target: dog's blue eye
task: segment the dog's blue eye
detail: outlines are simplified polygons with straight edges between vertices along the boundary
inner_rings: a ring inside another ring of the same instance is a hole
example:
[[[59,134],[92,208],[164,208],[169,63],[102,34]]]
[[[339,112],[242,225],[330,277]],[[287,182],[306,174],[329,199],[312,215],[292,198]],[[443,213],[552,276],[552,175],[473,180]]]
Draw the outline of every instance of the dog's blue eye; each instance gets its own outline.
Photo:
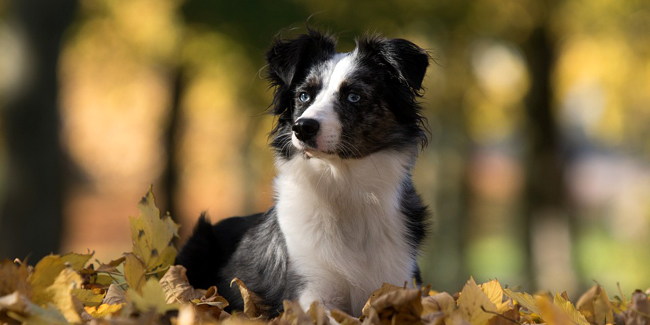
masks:
[[[309,102],[311,98],[309,94],[305,92],[301,92],[299,96],[299,100],[304,103]]]
[[[352,103],[356,103],[356,102],[360,101],[361,97],[361,96],[355,93],[350,93],[347,98],[348,101]]]

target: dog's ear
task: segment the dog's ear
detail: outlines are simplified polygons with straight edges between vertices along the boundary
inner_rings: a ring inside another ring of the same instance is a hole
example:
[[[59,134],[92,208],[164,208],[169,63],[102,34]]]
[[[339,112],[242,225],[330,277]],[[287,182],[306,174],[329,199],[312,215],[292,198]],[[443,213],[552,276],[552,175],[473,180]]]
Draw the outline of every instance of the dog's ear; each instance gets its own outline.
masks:
[[[327,60],[335,54],[336,42],[334,38],[328,35],[322,34],[312,29],[308,29],[308,33],[302,35],[295,39],[287,40],[277,39],[272,45],[266,56],[269,67],[269,78],[274,86],[291,86],[306,77],[307,70],[315,63]]]
[[[359,53],[374,60],[379,60],[382,65],[388,65],[394,70],[392,71],[399,80],[407,85],[415,94],[419,94],[426,71],[429,64],[429,56],[427,52],[410,41],[402,39],[390,39],[374,36],[357,41],[357,45]]]

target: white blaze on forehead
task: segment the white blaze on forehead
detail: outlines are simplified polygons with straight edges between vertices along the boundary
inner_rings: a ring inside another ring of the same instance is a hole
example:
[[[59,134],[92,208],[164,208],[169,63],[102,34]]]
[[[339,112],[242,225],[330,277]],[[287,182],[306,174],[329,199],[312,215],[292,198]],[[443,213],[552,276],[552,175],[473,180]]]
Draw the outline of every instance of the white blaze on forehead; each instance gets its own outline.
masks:
[[[314,100],[310,107],[304,111],[300,118],[309,118],[317,120],[320,124],[320,130],[316,140],[319,151],[329,152],[334,151],[339,141],[341,130],[341,124],[334,110],[334,104],[338,99],[337,93],[341,85],[348,76],[354,71],[355,65],[356,52],[337,54],[334,58],[318,71],[322,84],[322,88],[318,94],[313,94]],[[292,141],[296,147],[301,148],[302,146],[294,135]]]

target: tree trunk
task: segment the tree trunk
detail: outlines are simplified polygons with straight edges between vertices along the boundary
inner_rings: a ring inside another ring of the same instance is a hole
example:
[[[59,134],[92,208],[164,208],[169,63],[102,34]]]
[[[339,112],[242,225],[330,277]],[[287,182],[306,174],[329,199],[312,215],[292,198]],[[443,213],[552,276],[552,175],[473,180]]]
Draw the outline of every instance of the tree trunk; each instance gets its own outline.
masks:
[[[60,119],[58,100],[57,66],[63,33],[73,18],[77,3],[72,0],[44,1],[34,0],[15,0],[9,2],[11,17],[24,38],[23,42],[26,47],[27,73],[21,87],[7,96],[7,104],[2,111],[9,159],[8,166],[7,186],[4,199],[0,203],[0,257],[21,258],[29,257],[31,261],[36,261],[51,252],[57,252],[59,248],[62,228],[63,173],[63,163],[64,157],[60,140]]]

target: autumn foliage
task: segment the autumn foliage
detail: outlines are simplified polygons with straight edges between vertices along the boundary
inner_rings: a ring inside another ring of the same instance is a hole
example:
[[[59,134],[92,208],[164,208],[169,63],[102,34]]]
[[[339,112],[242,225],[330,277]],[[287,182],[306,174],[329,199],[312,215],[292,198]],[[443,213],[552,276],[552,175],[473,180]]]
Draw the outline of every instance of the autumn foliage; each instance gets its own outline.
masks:
[[[303,310],[297,302],[285,301],[283,314],[276,318],[267,320],[268,309],[255,294],[241,280],[234,278],[231,284],[238,286],[245,303],[244,310],[230,314],[224,311],[228,304],[215,287],[204,289],[194,288],[188,283],[185,268],[172,265],[177,252],[173,244],[179,228],[168,215],[161,215],[150,190],[138,205],[140,216],[130,219],[133,244],[133,250],[108,263],[97,261],[90,263],[93,253],[82,254],[50,255],[37,262],[33,267],[20,260],[0,262],[0,322],[10,324],[175,324],[183,325],[200,324],[332,324],[336,322],[347,325],[364,324],[502,325],[519,324],[595,325],[616,324],[645,325],[650,319],[650,304],[647,294],[637,289],[628,301],[623,293],[610,297],[602,286],[596,285],[582,295],[574,305],[565,293],[542,293],[533,295],[508,289],[495,279],[479,285],[471,277],[460,292],[453,295],[407,284],[402,287],[385,284],[370,296],[359,319],[337,310],[327,311],[314,302],[308,310]]]

